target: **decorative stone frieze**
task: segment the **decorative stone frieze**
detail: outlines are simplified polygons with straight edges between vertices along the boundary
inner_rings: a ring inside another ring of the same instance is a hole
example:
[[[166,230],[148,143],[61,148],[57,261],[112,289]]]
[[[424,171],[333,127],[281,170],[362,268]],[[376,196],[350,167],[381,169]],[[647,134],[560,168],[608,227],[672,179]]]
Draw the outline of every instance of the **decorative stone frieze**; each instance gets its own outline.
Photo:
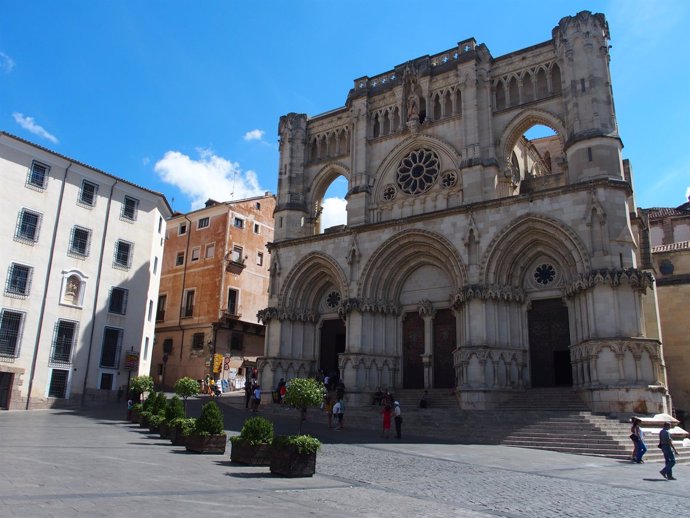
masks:
[[[481,300],[498,300],[508,302],[524,303],[525,299],[524,289],[511,286],[489,285],[470,285],[460,289],[452,298],[451,302],[453,307],[457,309],[464,303],[474,299]]]
[[[651,273],[633,268],[626,269],[601,269],[593,270],[588,273],[583,275],[579,275],[577,279],[564,287],[565,296],[571,297],[583,291],[591,289],[599,285],[614,287],[624,285],[628,285],[635,288],[642,293],[653,286],[654,278]]]

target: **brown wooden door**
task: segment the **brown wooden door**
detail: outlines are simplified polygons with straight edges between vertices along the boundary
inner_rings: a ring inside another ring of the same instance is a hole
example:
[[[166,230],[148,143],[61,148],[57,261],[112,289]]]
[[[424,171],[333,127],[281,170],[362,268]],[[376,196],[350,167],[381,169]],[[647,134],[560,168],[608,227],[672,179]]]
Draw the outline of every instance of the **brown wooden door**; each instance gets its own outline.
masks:
[[[345,351],[346,334],[344,322],[340,319],[323,321],[321,331],[319,368],[326,374],[330,375],[339,373],[338,364],[339,355]]]
[[[433,333],[434,337],[433,350],[433,382],[434,388],[452,388],[455,384],[455,373],[453,357],[453,352],[455,348],[456,336],[456,326],[455,317],[451,309],[447,309],[437,311],[433,321],[434,325]]]
[[[422,358],[424,351],[424,322],[417,312],[411,312],[406,314],[403,323],[403,387],[410,389],[418,389],[424,387],[424,378]]]
[[[549,299],[532,302],[532,308],[528,313],[529,340],[531,371],[531,387],[546,387],[560,385],[572,385],[572,374],[570,358],[568,349],[570,342],[568,316],[567,308],[560,299]]]

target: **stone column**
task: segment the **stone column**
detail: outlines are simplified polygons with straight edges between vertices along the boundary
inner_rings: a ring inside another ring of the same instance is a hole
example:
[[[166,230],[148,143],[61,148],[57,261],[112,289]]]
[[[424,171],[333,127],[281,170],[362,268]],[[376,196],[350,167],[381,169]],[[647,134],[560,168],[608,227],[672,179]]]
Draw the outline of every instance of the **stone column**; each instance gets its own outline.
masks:
[[[435,315],[435,311],[430,301],[422,300],[418,308],[418,311],[424,322],[424,353],[422,357],[424,372],[424,387],[428,389],[433,387],[433,319]]]

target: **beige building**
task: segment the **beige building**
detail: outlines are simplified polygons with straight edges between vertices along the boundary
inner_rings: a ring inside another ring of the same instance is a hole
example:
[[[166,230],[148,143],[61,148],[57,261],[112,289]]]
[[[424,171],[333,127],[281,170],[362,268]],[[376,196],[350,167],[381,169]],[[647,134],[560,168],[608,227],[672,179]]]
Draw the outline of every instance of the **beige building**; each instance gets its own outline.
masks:
[[[94,399],[114,399],[120,387],[126,387],[129,377],[149,372],[154,332],[153,308],[157,297],[167,218],[172,214],[165,196],[4,132],[0,132],[0,189],[7,194],[2,202],[0,271],[5,277],[4,291],[0,295],[0,409],[28,409],[79,404]]]
[[[266,305],[269,279],[267,242],[273,239],[273,214],[276,199],[269,192],[262,196],[230,202],[207,201],[204,208],[185,214],[176,214],[169,220],[156,315],[156,336],[151,371],[154,381],[165,387],[171,387],[178,378],[186,376],[201,380],[211,373],[210,357],[219,354],[214,374],[214,379],[226,379],[230,385],[242,384],[246,368],[253,367],[255,360],[263,351],[264,327],[257,319],[257,312]]]
[[[683,420],[690,409],[690,338],[688,320],[688,309],[690,305],[690,201],[676,208],[651,208],[643,211],[648,219],[652,261],[655,274],[664,351],[668,373],[668,385],[673,397],[673,405],[679,419]]]
[[[604,15],[585,12],[560,20],[547,41],[500,56],[492,56],[488,47],[470,38],[446,51],[416,58],[384,72],[355,79],[344,106],[314,117],[290,112],[279,120],[280,154],[275,240],[271,247],[270,304],[260,314],[267,327],[264,357],[258,361],[262,383],[271,387],[281,378],[337,370],[347,386],[349,402],[368,402],[375,388],[454,388],[463,408],[490,408],[521,390],[559,385],[570,386],[596,411],[651,413],[670,411],[652,275],[640,266],[640,220],[636,218],[630,166],[622,157],[609,68],[609,29]],[[347,225],[323,230],[319,222],[322,200],[329,185],[341,175],[348,181]],[[529,130],[534,127],[551,130],[536,139]]]

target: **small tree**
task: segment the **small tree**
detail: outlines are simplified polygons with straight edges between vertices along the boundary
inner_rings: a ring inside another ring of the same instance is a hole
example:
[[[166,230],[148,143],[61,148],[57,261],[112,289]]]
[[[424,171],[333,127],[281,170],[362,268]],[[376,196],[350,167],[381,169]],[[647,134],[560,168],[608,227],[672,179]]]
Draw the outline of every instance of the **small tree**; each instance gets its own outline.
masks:
[[[196,419],[195,428],[195,433],[202,436],[209,435],[218,435],[224,433],[223,415],[215,401],[208,401],[202,408],[200,417]]]
[[[285,400],[286,403],[300,410],[301,416],[299,423],[299,436],[302,432],[303,412],[310,406],[317,406],[323,401],[323,392],[322,390],[323,384],[312,378],[293,378],[288,384],[286,389]]]
[[[199,393],[199,383],[195,380],[188,377],[184,377],[177,380],[174,386],[174,390],[177,395],[183,398],[184,402],[184,412],[186,417],[187,401],[188,397],[196,395]]]
[[[148,393],[152,391],[154,385],[151,376],[144,375],[140,376],[136,376],[130,380],[130,388],[133,393],[140,395],[143,399],[144,394]]]
[[[166,422],[170,423],[176,418],[184,418],[185,414],[184,411],[184,407],[182,402],[176,394],[169,401],[166,407],[165,414]]]

